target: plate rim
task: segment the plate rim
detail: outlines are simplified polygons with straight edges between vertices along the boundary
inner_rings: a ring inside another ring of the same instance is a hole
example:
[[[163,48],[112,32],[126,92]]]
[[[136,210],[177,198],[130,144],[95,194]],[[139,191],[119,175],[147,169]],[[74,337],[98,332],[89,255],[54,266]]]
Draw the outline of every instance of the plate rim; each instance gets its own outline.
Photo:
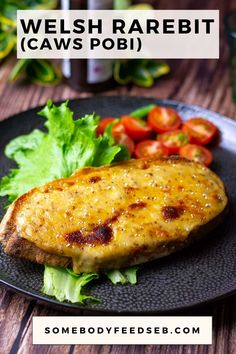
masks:
[[[170,309],[154,310],[147,311],[133,310],[130,311],[102,309],[96,308],[92,308],[89,306],[81,304],[76,305],[72,303],[66,302],[59,302],[53,298],[49,298],[43,295],[34,294],[30,291],[25,290],[20,288],[1,279],[0,280],[0,285],[3,285],[5,289],[9,288],[17,293],[24,295],[28,297],[49,305],[56,307],[63,307],[64,310],[68,309],[76,311],[87,311],[99,313],[105,313],[109,314],[113,313],[118,315],[119,314],[137,315],[144,314],[152,315],[159,314],[169,314],[178,312],[182,312],[197,309],[207,304],[213,304],[217,302],[230,297],[236,295],[236,286],[226,292],[221,293],[215,297],[198,302],[193,302],[186,306],[181,306]]]
[[[181,312],[198,308],[207,304],[211,304],[232,296],[236,294],[236,285],[230,286],[228,290],[221,292],[215,296],[202,301],[192,302],[187,305],[166,309],[145,311],[135,310],[128,311],[124,310],[116,310],[93,308],[85,304],[75,304],[67,302],[60,302],[53,298],[50,298],[43,295],[37,294],[10,283],[0,275],[0,284],[4,286],[4,288],[9,288],[17,293],[19,293],[28,297],[39,301],[49,306],[50,305],[63,308],[64,310],[68,309],[78,311],[87,311],[101,313],[110,313],[119,314],[126,313],[132,315],[137,315],[141,313],[150,315],[155,314],[161,314],[163,313],[170,314],[174,312]],[[216,119],[220,119],[231,125],[236,129],[236,121],[222,114],[201,106],[170,99],[162,99],[150,96],[131,96],[123,95],[119,96],[115,95],[96,95],[98,96],[80,97],[69,99],[68,98],[69,104],[78,101],[89,101],[95,98],[125,100],[139,99],[146,100],[155,101],[159,104],[170,106],[184,107],[189,106],[195,110],[203,110],[211,115],[214,115]],[[15,119],[19,116],[27,112],[28,114],[41,109],[46,105],[39,105],[19,112],[4,118],[0,121],[0,125],[12,119]],[[57,105],[66,101],[65,99],[52,102]]]

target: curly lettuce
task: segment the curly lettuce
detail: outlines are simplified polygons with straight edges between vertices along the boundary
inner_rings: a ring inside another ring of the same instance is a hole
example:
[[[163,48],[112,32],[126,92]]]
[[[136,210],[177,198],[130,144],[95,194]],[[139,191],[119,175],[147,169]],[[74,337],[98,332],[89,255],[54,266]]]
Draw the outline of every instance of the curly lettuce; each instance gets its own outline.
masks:
[[[78,169],[85,166],[98,166],[109,165],[114,162],[123,161],[130,158],[129,152],[124,146],[115,144],[111,134],[112,130],[112,125],[108,126],[105,132],[102,136],[97,137],[96,130],[99,123],[99,117],[93,114],[74,120],[73,113],[68,106],[68,100],[57,107],[49,100],[46,106],[38,113],[46,119],[45,126],[47,131],[45,132],[36,129],[29,134],[20,136],[10,141],[6,147],[5,152],[6,156],[16,163],[16,168],[12,169],[8,176],[3,177],[0,183],[0,196],[7,196],[9,201],[12,202],[17,198],[31,189],[57,179],[70,176]],[[42,291],[46,295],[55,297],[59,301],[69,301],[73,303],[83,303],[86,299],[90,299],[93,297],[83,294],[83,288],[90,282],[98,278],[99,273],[88,273],[76,274],[70,270],[56,267],[52,267],[45,265],[44,276],[44,283]],[[107,277],[115,284],[136,283],[136,271],[134,267],[123,271],[114,270],[107,273]]]
[[[85,299],[89,299],[98,300],[93,297],[88,295],[83,294],[83,288],[91,281],[99,278],[99,274],[95,273],[85,273],[77,274],[65,268],[52,267],[45,265],[44,276],[44,284],[42,290],[43,293],[49,296],[53,296],[54,297],[61,302],[65,301],[69,301],[73,303],[83,303]]]
[[[73,113],[68,106],[68,102],[64,102],[59,106],[55,106],[50,99],[47,104],[38,114],[47,119],[45,125],[47,132],[36,130],[27,135],[20,136],[14,139],[6,146],[5,153],[8,158],[16,162],[17,168],[12,169],[9,175],[2,178],[0,185],[0,196],[8,196],[9,201],[11,202],[32,188],[60,178],[71,176],[75,170],[85,166],[97,166],[108,165],[115,161],[122,161],[130,158],[129,154],[126,148],[120,145],[115,144],[111,136],[111,131],[107,130],[103,136],[96,137],[96,131],[99,121],[99,117],[94,114],[75,120],[73,118]]]
[[[107,277],[108,277],[113,284],[119,284],[124,285],[129,283],[134,285],[135,284],[137,283],[137,272],[139,268],[140,267],[129,267],[131,268],[116,270],[111,270],[106,272]]]

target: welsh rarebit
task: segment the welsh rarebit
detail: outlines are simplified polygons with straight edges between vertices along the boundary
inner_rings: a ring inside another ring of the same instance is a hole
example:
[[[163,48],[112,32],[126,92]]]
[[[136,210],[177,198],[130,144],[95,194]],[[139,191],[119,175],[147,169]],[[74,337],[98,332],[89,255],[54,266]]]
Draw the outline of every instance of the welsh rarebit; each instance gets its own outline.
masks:
[[[217,175],[201,164],[177,158],[167,159],[147,159],[133,160],[115,165],[97,168],[93,167],[83,168],[75,173],[72,177],[54,181],[38,188],[33,189],[16,200],[9,208],[0,226],[0,238],[6,253],[12,256],[25,258],[35,262],[57,266],[72,267],[75,272],[87,272],[126,267],[132,265],[143,263],[169,254],[186,246],[195,239],[202,237],[211,231],[222,219],[228,203],[223,183]]]

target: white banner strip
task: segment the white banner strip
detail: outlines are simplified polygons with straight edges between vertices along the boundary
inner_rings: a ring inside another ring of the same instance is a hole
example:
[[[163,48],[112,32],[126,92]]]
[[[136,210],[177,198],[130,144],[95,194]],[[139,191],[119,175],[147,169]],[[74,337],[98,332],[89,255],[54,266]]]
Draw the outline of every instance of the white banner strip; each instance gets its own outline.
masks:
[[[219,58],[219,10],[139,10],[133,11],[99,10],[17,10],[17,58],[90,58],[94,59],[151,58]]]
[[[139,317],[125,316],[73,317],[45,317],[33,317],[33,344],[127,344],[212,344],[212,317],[172,317],[163,317],[151,316]]]

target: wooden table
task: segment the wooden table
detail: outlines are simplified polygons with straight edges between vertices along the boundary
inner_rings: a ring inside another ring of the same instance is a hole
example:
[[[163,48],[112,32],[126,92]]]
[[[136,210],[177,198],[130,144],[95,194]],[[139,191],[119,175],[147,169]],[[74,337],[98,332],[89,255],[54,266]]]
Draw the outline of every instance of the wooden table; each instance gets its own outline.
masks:
[[[236,354],[236,297],[229,298],[215,304],[187,313],[191,315],[212,315],[214,323],[213,346],[98,346],[32,346],[32,316],[39,315],[63,315],[63,312],[51,309],[33,300],[29,300],[20,295],[1,287],[0,292],[0,353],[20,353],[61,354],[98,353],[102,354],[115,353],[156,353],[201,354],[206,353],[213,354]],[[202,106],[223,114],[236,120],[236,104],[232,103],[227,63],[228,52],[222,32],[220,60],[175,60],[170,62],[172,69],[171,75],[158,81],[152,89],[148,90],[135,87],[118,87],[104,94],[108,95],[119,95],[142,96],[173,99]],[[55,101],[71,98],[89,96],[89,94],[76,92],[65,84],[55,87],[44,88],[31,85],[25,82],[20,84],[14,85],[8,83],[7,78],[15,59],[0,67],[0,120],[4,119],[13,114],[38,105],[44,105],[47,99],[51,98]],[[161,8],[176,8],[180,9],[191,8],[200,8],[221,9],[221,19],[224,13],[236,6],[235,0],[212,0],[204,1],[178,0],[178,6],[174,1],[162,1]]]

